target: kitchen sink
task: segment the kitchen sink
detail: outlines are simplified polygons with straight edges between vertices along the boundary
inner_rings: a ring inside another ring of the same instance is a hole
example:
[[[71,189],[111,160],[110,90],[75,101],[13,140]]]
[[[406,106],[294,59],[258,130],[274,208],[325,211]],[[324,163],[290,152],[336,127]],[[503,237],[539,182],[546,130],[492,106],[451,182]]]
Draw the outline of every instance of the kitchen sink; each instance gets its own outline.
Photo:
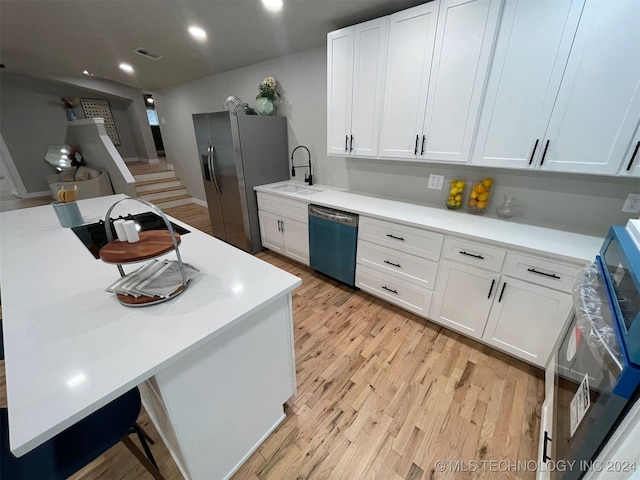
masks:
[[[315,193],[321,192],[323,190],[313,188],[306,186],[293,183],[284,184],[272,187],[274,190],[303,195],[311,195]]]

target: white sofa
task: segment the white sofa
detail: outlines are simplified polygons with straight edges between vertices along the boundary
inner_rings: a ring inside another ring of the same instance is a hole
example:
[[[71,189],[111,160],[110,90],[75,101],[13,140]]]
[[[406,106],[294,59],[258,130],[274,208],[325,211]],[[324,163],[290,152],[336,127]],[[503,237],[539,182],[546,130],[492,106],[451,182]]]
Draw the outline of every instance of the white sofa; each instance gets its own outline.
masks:
[[[53,199],[57,199],[57,192],[63,187],[66,189],[72,189],[77,185],[78,190],[77,199],[84,199],[110,195],[114,194],[108,172],[96,169],[86,166],[74,167],[57,174],[48,175],[47,178]]]

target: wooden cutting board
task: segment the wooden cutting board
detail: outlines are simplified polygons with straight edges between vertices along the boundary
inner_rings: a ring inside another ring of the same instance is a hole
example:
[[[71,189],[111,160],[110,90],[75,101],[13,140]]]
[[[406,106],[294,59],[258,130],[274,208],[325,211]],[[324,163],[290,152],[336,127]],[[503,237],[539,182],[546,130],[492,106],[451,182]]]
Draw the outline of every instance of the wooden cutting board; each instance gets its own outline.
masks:
[[[102,260],[107,263],[118,264],[137,262],[152,258],[171,251],[174,249],[170,234],[167,230],[153,230],[147,231],[139,232],[140,240],[134,243],[124,242],[117,240],[110,242],[101,249],[99,253]],[[175,235],[177,244],[181,243],[180,235],[176,233]]]

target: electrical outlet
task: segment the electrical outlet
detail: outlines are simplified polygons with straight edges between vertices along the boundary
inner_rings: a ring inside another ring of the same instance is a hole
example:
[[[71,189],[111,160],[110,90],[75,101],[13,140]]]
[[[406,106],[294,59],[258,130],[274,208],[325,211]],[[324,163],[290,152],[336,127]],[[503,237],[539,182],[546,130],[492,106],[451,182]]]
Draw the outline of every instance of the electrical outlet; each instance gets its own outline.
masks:
[[[636,194],[630,193],[628,196],[622,208],[622,212],[631,213],[640,213],[640,194]]]
[[[431,189],[442,190],[443,188],[445,176],[443,175],[439,175],[431,174],[429,175],[428,184],[428,188]]]

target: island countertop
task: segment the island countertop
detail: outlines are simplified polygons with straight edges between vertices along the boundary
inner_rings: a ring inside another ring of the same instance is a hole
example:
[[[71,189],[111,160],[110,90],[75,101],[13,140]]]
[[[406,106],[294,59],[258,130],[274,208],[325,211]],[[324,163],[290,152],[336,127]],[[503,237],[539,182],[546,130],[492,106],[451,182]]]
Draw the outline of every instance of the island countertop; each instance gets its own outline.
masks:
[[[0,213],[0,280],[2,288],[3,325],[11,449],[17,455],[22,455],[230,328],[264,306],[289,293],[301,283],[301,279],[174,219],[170,220],[192,231],[181,237],[180,253],[183,261],[201,270],[184,293],[167,302],[142,308],[124,307],[105,289],[120,276],[117,268],[94,258],[71,230],[60,226],[51,205]],[[116,195],[78,201],[85,223],[91,223],[103,218],[109,207],[126,196]],[[127,201],[118,205],[112,215],[144,212],[150,209],[139,202]],[[127,273],[138,265],[124,266]],[[169,253],[166,258],[175,258],[175,254]]]

